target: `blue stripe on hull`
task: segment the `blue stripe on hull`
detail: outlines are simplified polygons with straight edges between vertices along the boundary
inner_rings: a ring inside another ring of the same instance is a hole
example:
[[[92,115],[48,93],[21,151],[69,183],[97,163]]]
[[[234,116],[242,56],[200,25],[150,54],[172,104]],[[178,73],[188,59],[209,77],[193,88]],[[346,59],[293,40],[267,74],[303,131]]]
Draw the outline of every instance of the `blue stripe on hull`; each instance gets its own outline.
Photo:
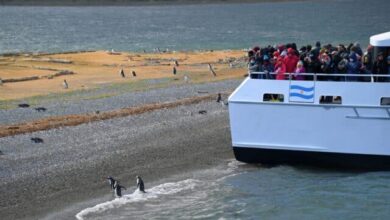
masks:
[[[374,155],[353,154],[337,153],[316,152],[308,151],[281,150],[273,149],[248,148],[240,147],[233,147],[234,153],[237,160],[246,163],[260,163],[268,165],[277,165],[281,164],[296,165],[306,165],[327,168],[337,168],[359,170],[390,170],[390,156]]]

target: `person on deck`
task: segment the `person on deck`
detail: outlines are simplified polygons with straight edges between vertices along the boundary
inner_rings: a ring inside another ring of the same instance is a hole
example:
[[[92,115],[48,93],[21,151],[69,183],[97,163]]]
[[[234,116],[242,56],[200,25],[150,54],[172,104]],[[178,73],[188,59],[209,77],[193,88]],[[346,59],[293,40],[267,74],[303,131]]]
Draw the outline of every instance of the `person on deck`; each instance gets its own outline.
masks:
[[[298,61],[297,65],[294,72],[293,79],[296,80],[304,80],[304,76],[302,75],[301,74],[306,72],[302,61]]]
[[[349,57],[349,61],[347,65],[347,74],[358,74],[360,73],[361,63],[358,59],[356,53],[352,52]],[[358,77],[356,76],[348,76],[347,79],[347,81],[357,81],[358,79]]]
[[[300,57],[296,56],[294,49],[290,48],[287,51],[287,56],[284,58],[284,62],[286,66],[286,72],[289,73],[293,73],[296,67]]]
[[[377,75],[387,74],[388,70],[386,67],[386,62],[384,61],[384,57],[382,52],[379,52],[375,61],[373,65],[373,71],[372,69],[373,74],[379,74]],[[383,77],[374,77],[376,78],[375,81],[380,82],[385,82],[383,81],[387,78]]]
[[[274,65],[272,64],[268,55],[264,55],[263,57],[262,72],[263,70],[266,74],[266,78],[269,79],[273,79],[275,78],[274,75],[269,74],[273,72],[274,72]]]
[[[277,59],[275,66],[276,79],[279,80],[283,80],[285,79],[285,75],[284,75],[286,72],[286,66],[282,58],[281,57]]]

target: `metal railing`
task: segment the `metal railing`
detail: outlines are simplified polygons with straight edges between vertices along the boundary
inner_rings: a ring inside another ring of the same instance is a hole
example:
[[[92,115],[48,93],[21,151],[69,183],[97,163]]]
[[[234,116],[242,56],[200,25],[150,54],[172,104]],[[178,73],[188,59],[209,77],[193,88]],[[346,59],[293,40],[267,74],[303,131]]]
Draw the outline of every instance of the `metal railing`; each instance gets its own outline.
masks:
[[[384,81],[380,83],[386,82],[390,82],[390,74],[349,74],[343,73],[345,74],[339,73],[302,73],[298,74],[294,73],[284,73],[285,76],[289,76],[284,80],[294,80],[292,76],[309,76],[313,78],[311,79],[305,79],[305,81],[350,81],[369,82],[373,83],[378,82],[379,77],[380,78],[384,79]],[[250,72],[249,70],[248,74],[251,79],[260,79],[273,80],[277,77],[274,77],[278,74],[274,72]],[[336,77],[340,77],[338,79],[334,78]],[[320,80],[318,79],[320,76]],[[362,80],[357,80],[360,79]]]

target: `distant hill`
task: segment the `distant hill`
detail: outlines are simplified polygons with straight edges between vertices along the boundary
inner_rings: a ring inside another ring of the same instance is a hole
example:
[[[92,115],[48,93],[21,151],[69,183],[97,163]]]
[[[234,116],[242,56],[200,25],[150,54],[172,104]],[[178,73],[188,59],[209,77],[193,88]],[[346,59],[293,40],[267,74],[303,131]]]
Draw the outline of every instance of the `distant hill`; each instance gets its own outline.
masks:
[[[119,5],[153,5],[176,4],[194,4],[217,3],[234,3],[257,2],[261,2],[284,1],[293,1],[291,0],[0,0],[0,5],[29,6],[97,6],[114,5],[112,6]]]

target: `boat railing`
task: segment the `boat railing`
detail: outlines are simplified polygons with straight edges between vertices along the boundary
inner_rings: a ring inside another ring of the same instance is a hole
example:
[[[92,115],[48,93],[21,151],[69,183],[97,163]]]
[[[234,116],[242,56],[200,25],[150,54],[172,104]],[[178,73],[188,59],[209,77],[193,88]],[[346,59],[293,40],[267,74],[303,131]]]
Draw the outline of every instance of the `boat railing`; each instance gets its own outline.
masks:
[[[386,82],[390,82],[390,75],[388,74],[358,74],[338,73],[299,73],[298,75],[306,77],[305,81],[350,81],[369,82],[373,83],[378,82],[377,78],[384,78]],[[275,79],[277,74],[278,73],[272,72],[250,72],[249,70],[248,75],[253,79]],[[294,76],[298,76],[297,75],[296,73],[284,73],[285,77],[286,75],[286,80],[294,80]],[[339,78],[336,80],[335,76]]]

